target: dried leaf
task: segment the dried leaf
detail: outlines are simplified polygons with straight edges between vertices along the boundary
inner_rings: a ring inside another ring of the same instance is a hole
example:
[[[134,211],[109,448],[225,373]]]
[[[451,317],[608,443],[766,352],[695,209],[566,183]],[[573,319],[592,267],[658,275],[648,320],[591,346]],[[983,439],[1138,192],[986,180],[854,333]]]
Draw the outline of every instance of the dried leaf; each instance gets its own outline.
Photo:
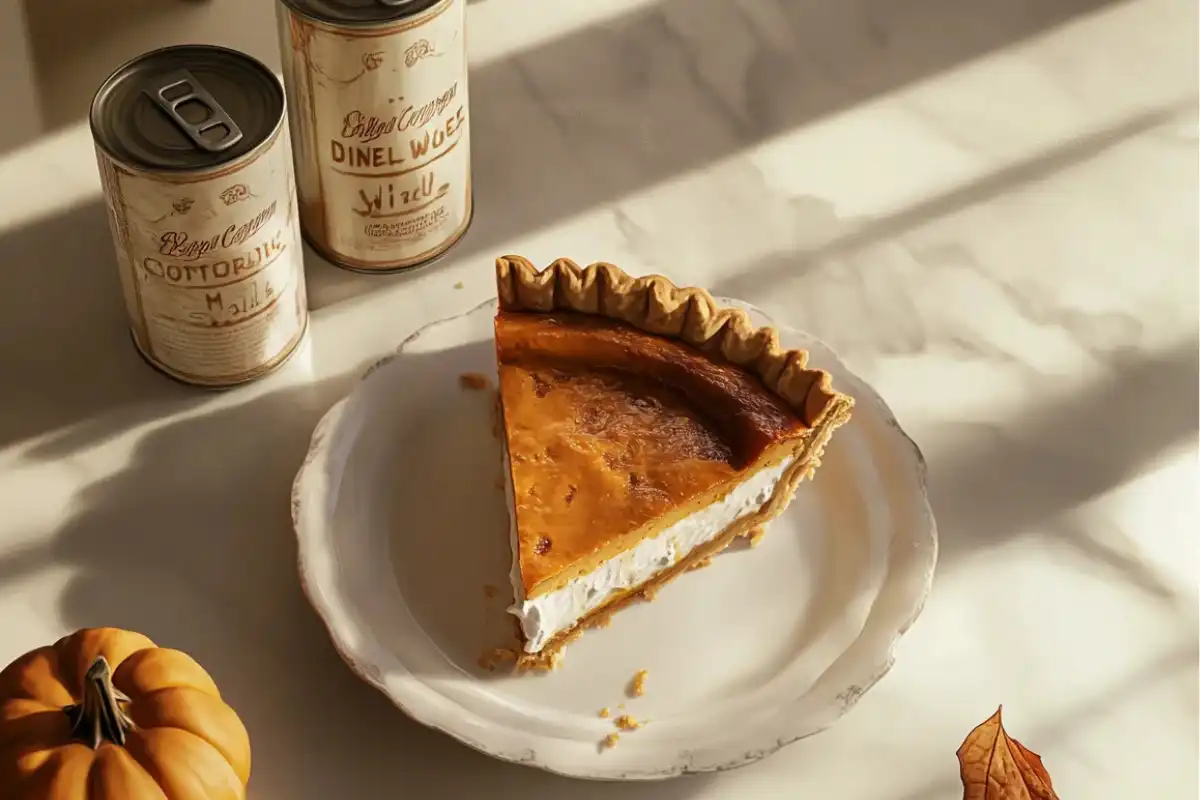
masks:
[[[1060,800],[1051,785],[1051,779],[1039,756],[1008,736],[1002,723],[1000,708],[994,715],[971,731],[957,751],[964,790],[964,800]]]

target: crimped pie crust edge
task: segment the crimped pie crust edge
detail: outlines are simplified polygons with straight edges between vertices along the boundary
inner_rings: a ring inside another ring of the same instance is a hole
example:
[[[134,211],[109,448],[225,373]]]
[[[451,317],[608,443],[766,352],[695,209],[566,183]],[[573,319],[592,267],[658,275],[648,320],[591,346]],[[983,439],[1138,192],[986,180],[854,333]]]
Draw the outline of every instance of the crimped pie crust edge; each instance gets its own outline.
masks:
[[[679,287],[662,275],[633,277],[611,263],[597,262],[584,267],[562,257],[540,271],[525,257],[510,255],[497,258],[495,265],[498,297],[501,310],[534,312],[573,311],[622,321],[648,333],[679,339],[710,353],[718,353],[726,361],[755,373],[767,388],[785,400],[811,429],[833,418],[847,419],[855,400],[833,389],[830,373],[807,367],[808,351],[798,349],[788,350],[780,347],[778,333],[772,326],[756,328],[744,310],[720,306],[705,288]]]

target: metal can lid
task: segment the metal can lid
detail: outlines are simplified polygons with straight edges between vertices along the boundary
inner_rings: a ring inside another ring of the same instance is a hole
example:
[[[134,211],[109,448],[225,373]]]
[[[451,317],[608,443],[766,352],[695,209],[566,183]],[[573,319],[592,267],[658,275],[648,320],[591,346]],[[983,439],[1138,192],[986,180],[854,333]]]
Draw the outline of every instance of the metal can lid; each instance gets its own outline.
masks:
[[[284,4],[299,14],[318,21],[345,25],[366,26],[397,21],[425,11],[444,0],[281,0]]]
[[[124,64],[103,83],[92,102],[90,120],[93,136],[100,147],[121,162],[137,167],[173,171],[201,170],[239,159],[273,136],[284,119],[284,90],[278,78],[262,63],[243,53],[210,45],[182,45],[153,51]]]

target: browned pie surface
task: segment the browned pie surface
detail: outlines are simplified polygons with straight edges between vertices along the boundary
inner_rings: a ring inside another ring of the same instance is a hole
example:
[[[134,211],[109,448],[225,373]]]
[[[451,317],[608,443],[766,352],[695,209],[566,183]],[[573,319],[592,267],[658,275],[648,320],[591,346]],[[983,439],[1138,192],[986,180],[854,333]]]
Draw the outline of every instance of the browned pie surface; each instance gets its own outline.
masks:
[[[808,429],[789,406],[741,368],[715,360],[687,344],[643,332],[619,322],[578,314],[501,312],[495,324],[502,401],[514,489],[521,570],[527,596],[537,595],[545,582],[601,552],[609,544],[699,500],[710,503],[714,492],[740,481],[748,467],[757,468],[770,447],[803,434]]]

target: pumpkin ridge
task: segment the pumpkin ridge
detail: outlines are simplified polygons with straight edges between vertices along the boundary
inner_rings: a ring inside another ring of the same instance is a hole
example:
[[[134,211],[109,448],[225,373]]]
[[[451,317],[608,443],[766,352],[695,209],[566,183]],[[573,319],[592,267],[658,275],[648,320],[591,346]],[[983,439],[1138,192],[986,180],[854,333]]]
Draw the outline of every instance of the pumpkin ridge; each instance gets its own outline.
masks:
[[[55,778],[75,756],[68,747],[52,747],[32,753],[25,759],[27,768],[22,772],[26,787],[27,796],[39,796],[55,784]],[[40,762],[34,767],[28,770],[29,762],[40,756]],[[22,765],[16,765],[19,771]]]
[[[48,703],[38,698],[17,697],[0,700],[0,725],[13,723],[25,717],[45,711],[61,711],[61,706]],[[0,741],[4,741],[1,736]]]
[[[208,788],[220,788],[214,781],[217,777],[210,773],[205,775],[205,770],[228,770],[228,777],[233,778],[241,792],[235,796],[243,800],[245,780],[248,776],[239,775],[237,769],[223,757],[219,751],[201,737],[183,729],[169,726],[142,730],[136,729],[132,732],[127,747],[131,756],[147,769],[160,787],[170,796],[174,789],[181,789],[200,780]],[[180,758],[179,750],[190,751],[189,758]]]
[[[233,766],[225,756],[223,752],[211,742],[197,733],[175,725],[156,725],[156,726],[145,728],[138,728],[137,731],[144,736],[152,733],[168,731],[176,731],[184,734],[216,752],[221,755],[222,759],[232,767]]]
[[[142,653],[152,653],[156,651],[164,649],[165,648],[160,648],[156,645],[149,645],[133,651],[128,654],[119,662],[113,664],[114,673],[119,670],[120,666]]]
[[[137,725],[143,730],[181,730],[197,737],[219,752],[241,777],[248,778],[249,768],[248,760],[238,755],[248,750],[248,735],[236,712],[222,700],[193,687],[168,687],[151,693],[139,695],[130,707],[130,713]],[[196,722],[188,728],[177,723],[181,720],[185,723]]]
[[[48,749],[47,742],[67,739],[70,735],[68,722],[61,709],[49,708],[35,711],[5,721],[0,729],[0,763],[10,758],[15,760],[18,754],[32,752],[40,748]]]
[[[143,765],[125,747],[104,747],[96,753],[90,767],[86,784],[91,797],[104,798],[119,797],[124,798],[135,797],[139,800],[168,800],[166,793],[158,784],[149,770]],[[134,788],[134,794],[129,794],[130,785]]]
[[[63,679],[63,668],[59,654],[54,646],[42,646],[20,657],[0,671],[0,695],[10,699],[27,699],[45,703],[52,707],[64,699],[74,701],[75,696]],[[56,698],[52,701],[43,696],[39,697],[39,689],[44,689],[44,685],[59,686],[67,693]],[[35,675],[36,687],[30,688],[27,680],[31,671],[36,670],[38,664],[44,665],[45,674]]]
[[[187,653],[178,649],[153,647],[143,649],[129,655],[114,671],[113,679],[116,686],[129,695],[148,696],[160,690],[171,688],[190,688],[201,692],[218,700],[222,700],[220,692],[213,679],[196,660]]]

